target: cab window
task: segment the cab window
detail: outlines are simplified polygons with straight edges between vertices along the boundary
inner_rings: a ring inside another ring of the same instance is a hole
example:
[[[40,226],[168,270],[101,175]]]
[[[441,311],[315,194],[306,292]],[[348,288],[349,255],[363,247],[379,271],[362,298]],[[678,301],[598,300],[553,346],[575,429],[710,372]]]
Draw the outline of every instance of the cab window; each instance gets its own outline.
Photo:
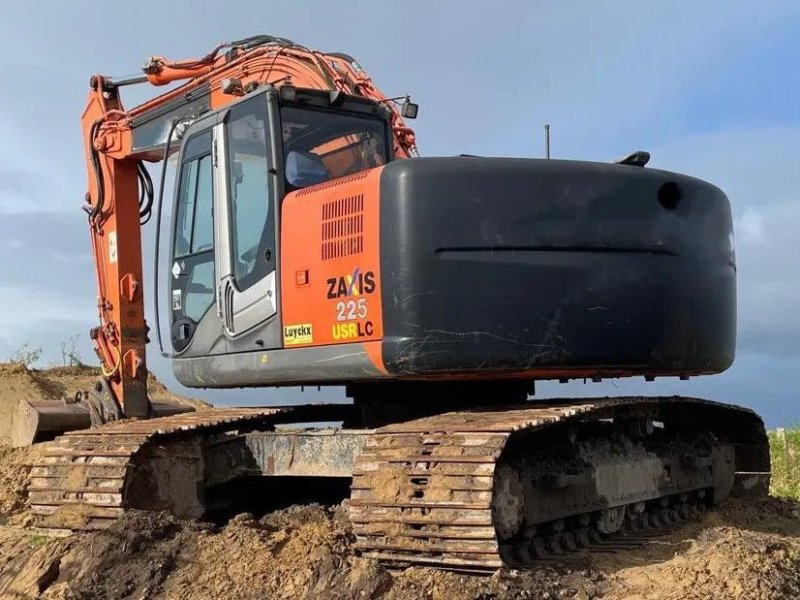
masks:
[[[240,292],[247,289],[274,269],[274,216],[272,208],[272,188],[268,180],[269,142],[266,104],[263,96],[258,96],[232,107],[227,122],[227,131],[231,224],[231,237],[234,279]]]
[[[305,107],[283,106],[281,112],[286,181],[290,190],[312,185],[386,164],[389,154],[387,127],[384,119],[354,113]]]

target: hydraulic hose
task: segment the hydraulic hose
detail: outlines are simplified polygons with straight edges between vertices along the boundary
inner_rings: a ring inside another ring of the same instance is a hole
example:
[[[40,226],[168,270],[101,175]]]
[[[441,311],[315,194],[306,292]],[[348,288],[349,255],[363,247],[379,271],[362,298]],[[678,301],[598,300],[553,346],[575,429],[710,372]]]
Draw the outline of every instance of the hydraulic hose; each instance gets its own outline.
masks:
[[[141,160],[137,164],[138,177],[141,189],[139,205],[140,209],[140,221],[143,226],[150,220],[154,198],[154,194],[153,183],[149,173]]]
[[[101,213],[104,203],[104,198],[105,194],[102,170],[102,166],[100,162],[99,155],[94,145],[94,140],[97,132],[102,122],[102,118],[95,121],[90,129],[89,139],[90,151],[90,156],[92,167],[96,182],[97,193],[97,197],[94,204],[89,213],[89,220],[94,221],[97,216]]]

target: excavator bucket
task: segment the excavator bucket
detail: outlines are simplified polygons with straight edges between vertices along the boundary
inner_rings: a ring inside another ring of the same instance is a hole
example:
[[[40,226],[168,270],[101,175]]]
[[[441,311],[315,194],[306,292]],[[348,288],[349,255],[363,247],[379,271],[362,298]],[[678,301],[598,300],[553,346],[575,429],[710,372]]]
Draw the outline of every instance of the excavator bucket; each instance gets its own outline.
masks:
[[[85,402],[69,402],[63,399],[58,401],[41,400],[29,401],[19,400],[13,415],[11,433],[11,444],[15,447],[24,447],[38,442],[49,441],[62,434],[71,431],[90,428],[93,424],[92,407]],[[167,416],[194,411],[193,407],[170,402],[151,401],[152,416],[157,417]]]

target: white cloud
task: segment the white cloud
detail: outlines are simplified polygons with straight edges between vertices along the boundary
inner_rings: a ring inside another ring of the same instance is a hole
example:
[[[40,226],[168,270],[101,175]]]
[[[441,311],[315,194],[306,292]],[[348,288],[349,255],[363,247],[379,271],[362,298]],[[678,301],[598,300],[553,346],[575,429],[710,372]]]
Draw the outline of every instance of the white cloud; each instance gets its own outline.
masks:
[[[0,340],[14,346],[28,341],[30,337],[53,326],[60,329],[69,328],[76,331],[83,331],[95,320],[94,309],[81,295],[72,295],[67,287],[62,286],[56,289],[19,285],[9,286],[0,286]]]
[[[734,226],[739,235],[739,239],[747,243],[758,244],[764,242],[763,213],[754,207],[747,207],[735,220]]]
[[[520,9],[500,31],[490,32],[493,15],[484,15],[488,24],[464,28],[439,42],[427,40],[410,49],[410,64],[422,64],[438,76],[431,80],[412,76],[410,65],[398,65],[425,87],[419,89],[424,119],[417,125],[421,147],[436,153],[458,151],[493,154],[542,154],[542,124],[552,122],[554,156],[608,158],[630,149],[618,146],[622,138],[651,142],[652,127],[662,131],[682,128],[692,115],[682,114],[684,104],[709,77],[709,73],[728,70],[740,51],[761,46],[771,33],[797,14],[800,4],[790,1],[749,4],[738,3],[735,9],[719,2],[665,3],[633,1],[606,3],[570,3],[528,4],[529,10]],[[465,71],[455,65],[464,63],[474,69],[468,86],[464,85]],[[431,123],[432,119],[447,125],[446,135],[441,135],[442,125]]]

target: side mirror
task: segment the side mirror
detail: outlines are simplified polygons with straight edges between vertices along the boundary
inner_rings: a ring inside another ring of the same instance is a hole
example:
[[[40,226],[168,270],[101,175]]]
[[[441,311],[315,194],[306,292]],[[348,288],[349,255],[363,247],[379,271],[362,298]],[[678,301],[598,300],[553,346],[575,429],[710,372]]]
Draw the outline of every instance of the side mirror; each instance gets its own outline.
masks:
[[[403,103],[401,107],[401,114],[403,118],[412,119],[416,119],[418,114],[419,105],[411,102],[408,96]]]

